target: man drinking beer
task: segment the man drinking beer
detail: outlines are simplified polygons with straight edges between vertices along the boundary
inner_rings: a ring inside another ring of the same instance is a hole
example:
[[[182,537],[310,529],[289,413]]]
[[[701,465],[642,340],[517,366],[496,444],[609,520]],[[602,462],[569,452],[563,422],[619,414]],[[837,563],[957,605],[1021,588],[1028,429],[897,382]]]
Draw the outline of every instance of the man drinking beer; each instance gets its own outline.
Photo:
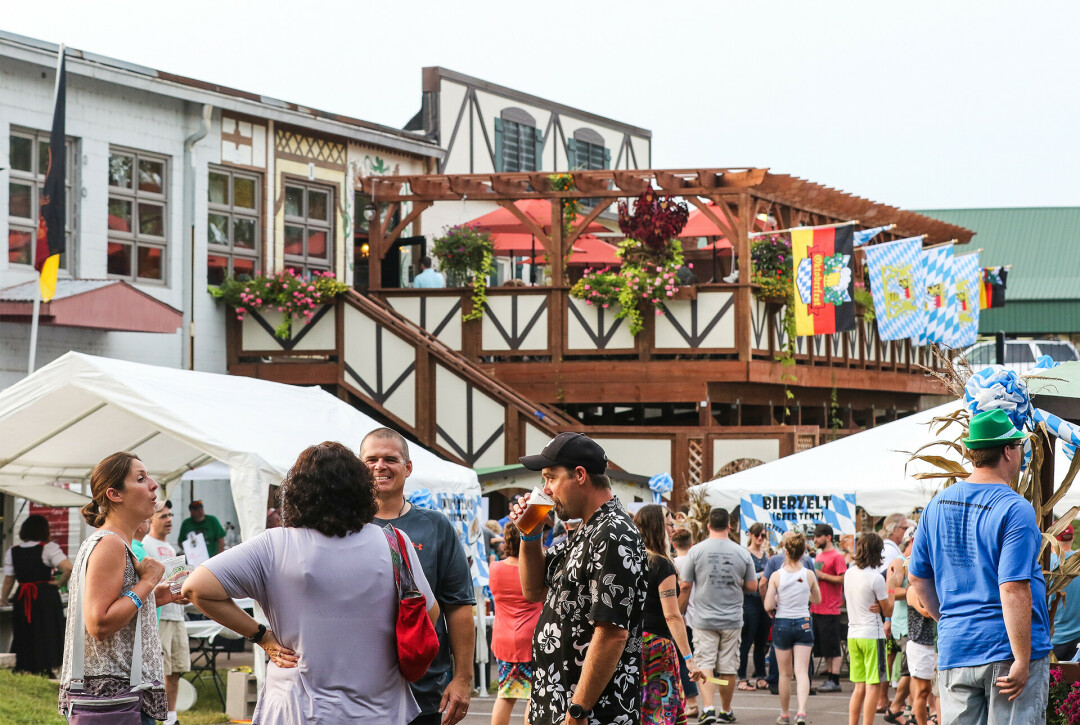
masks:
[[[534,678],[529,711],[531,725],[584,725],[588,723],[640,723],[641,636],[646,586],[646,554],[639,532],[619,501],[611,494],[605,451],[595,442],[581,433],[565,432],[556,436],[540,454],[519,459],[530,470],[543,471],[543,497],[520,499],[509,515],[521,532],[519,571],[525,599],[545,602],[534,636],[533,651]],[[579,518],[584,522],[578,531],[544,553],[541,543],[545,514],[533,508],[553,506],[561,520]]]

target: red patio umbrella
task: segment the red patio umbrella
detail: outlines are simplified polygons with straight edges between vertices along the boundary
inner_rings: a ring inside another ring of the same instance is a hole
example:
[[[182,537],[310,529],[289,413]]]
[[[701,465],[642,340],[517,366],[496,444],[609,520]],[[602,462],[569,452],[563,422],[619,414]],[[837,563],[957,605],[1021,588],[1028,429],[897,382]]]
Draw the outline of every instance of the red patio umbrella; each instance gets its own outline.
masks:
[[[534,256],[538,250],[543,252],[543,245],[533,234],[505,233],[489,233],[494,246],[494,254],[501,256]]]
[[[497,209],[464,224],[491,233],[502,233],[530,235],[531,231],[509,210],[501,206]],[[515,206],[534,222],[545,234],[549,234],[551,230],[552,210],[551,201],[546,199],[528,199],[514,202]],[[583,231],[588,232],[604,232],[609,230],[594,222]],[[578,214],[574,225],[579,225],[584,219]]]
[[[726,233],[719,227],[699,209],[696,208],[690,212],[687,222],[679,236],[681,238],[712,237],[721,237],[723,243],[717,249],[726,249],[731,248],[731,244],[726,238]],[[775,228],[775,224],[771,224],[759,216],[752,222],[752,226],[759,230],[766,230],[770,228]],[[709,204],[708,208],[718,219],[725,220],[724,212],[714,204]]]
[[[574,242],[573,249],[567,261],[571,265],[614,266],[620,266],[622,261],[616,254],[617,247],[590,235],[583,234]],[[533,259],[535,264],[546,264],[546,256],[541,255]]]

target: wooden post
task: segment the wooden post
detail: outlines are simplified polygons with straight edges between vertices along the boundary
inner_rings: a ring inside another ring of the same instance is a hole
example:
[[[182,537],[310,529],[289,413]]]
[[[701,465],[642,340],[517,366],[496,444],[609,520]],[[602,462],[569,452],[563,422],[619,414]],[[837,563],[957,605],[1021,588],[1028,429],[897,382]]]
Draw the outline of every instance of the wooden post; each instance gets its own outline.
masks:
[[[523,428],[519,412],[512,405],[507,405],[505,409],[504,428],[504,459],[507,464],[517,463],[520,456],[524,455]]]
[[[425,346],[416,346],[415,399],[416,432],[420,441],[435,441],[436,420],[435,371],[430,353]]]
[[[1046,503],[1054,495],[1054,442],[1042,427],[1036,429],[1036,436],[1037,444],[1041,447],[1043,459],[1041,467],[1039,480],[1041,505]],[[1040,530],[1045,532],[1054,523],[1053,510],[1046,511],[1039,522]],[[1044,570],[1050,570],[1050,550],[1048,546],[1041,559],[1041,565]]]
[[[382,214],[378,204],[374,202],[375,216],[369,223],[368,253],[369,275],[368,291],[376,290],[381,288],[381,264],[383,253],[383,242],[384,232]],[[374,193],[374,184],[372,189]]]
[[[751,308],[753,302],[750,284],[753,272],[750,251],[750,233],[752,221],[753,200],[748,193],[744,192],[738,195],[738,228],[735,242],[739,268],[739,286],[736,291],[735,317],[735,344],[740,362],[749,362],[751,358],[752,329],[750,324]]]
[[[562,210],[560,200],[554,197],[551,201],[551,229],[550,233],[551,247],[548,260],[551,268],[552,285],[557,287],[565,285],[564,274],[564,255],[565,257]]]

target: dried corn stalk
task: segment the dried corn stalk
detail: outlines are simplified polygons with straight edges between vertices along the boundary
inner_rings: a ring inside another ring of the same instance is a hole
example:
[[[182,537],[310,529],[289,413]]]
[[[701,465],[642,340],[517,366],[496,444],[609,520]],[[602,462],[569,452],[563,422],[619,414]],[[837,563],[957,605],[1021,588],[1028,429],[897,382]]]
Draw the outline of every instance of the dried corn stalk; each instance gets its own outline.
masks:
[[[1039,523],[1052,518],[1053,509],[1069,490],[1080,469],[1080,451],[1075,455],[1068,471],[1061,484],[1047,501],[1043,502],[1040,473],[1045,460],[1041,438],[1054,442],[1041,422],[1028,437],[1032,454],[1028,466],[1010,486],[1032,503]],[[912,454],[911,461],[920,460],[937,468],[938,472],[913,474],[916,479],[943,479],[945,488],[970,475],[964,465],[943,456],[922,453],[930,448],[945,447],[963,455],[961,439],[967,436],[970,413],[965,409],[950,415],[935,417],[930,425],[938,425],[933,434],[940,436],[950,425],[959,426],[960,431],[954,438],[936,440],[921,447]],[[963,356],[956,362],[935,344],[931,352],[939,362],[939,371],[927,370],[948,392],[962,399],[967,381],[973,371]],[[1059,561],[1058,567],[1043,573],[1046,579],[1048,599],[1062,591],[1075,577],[1080,576],[1080,555]],[[1047,546],[1054,547],[1057,543],[1055,538],[1080,512],[1080,507],[1075,507],[1044,531],[1040,558]]]

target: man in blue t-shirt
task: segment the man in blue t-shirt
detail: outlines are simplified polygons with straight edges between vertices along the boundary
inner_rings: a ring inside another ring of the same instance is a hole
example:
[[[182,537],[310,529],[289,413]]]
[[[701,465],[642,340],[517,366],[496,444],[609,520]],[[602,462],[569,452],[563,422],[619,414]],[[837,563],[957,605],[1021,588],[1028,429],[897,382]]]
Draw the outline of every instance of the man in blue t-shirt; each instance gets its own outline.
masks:
[[[965,725],[969,723],[1042,722],[1048,697],[1050,643],[1045,583],[1038,558],[1042,538],[1032,506],[1008,485],[1018,477],[1022,462],[1024,433],[1015,429],[1004,411],[994,410],[973,417],[965,443],[966,455],[974,467],[973,474],[933,497],[920,519],[909,568],[910,582],[938,623],[939,676],[942,722]]]

